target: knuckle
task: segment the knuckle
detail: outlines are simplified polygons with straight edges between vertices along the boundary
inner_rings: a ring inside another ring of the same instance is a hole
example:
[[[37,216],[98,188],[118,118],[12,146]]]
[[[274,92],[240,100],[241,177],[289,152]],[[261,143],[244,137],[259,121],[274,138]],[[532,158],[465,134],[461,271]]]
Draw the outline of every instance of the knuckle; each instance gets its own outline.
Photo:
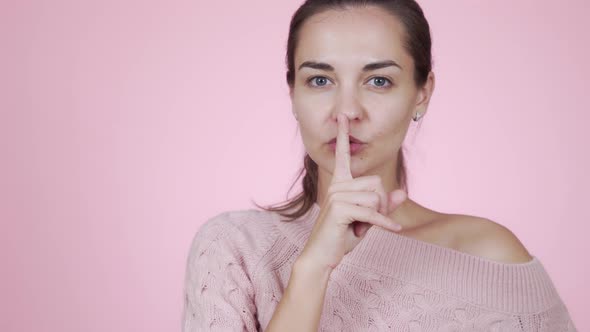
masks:
[[[370,195],[370,202],[373,207],[375,207],[379,206],[380,202],[380,195],[376,192],[371,192]]]
[[[383,188],[383,183],[382,178],[378,175],[372,175],[371,178],[371,182],[373,185],[375,189],[380,190]]]
[[[326,198],[328,203],[332,205],[336,202],[337,202],[338,196],[339,196],[338,193],[334,192],[329,192]]]
[[[329,196],[333,194],[338,191],[336,185],[332,185],[328,188],[326,196],[327,195],[328,196]]]
[[[329,211],[332,216],[333,216],[340,211],[342,211],[344,204],[340,201],[332,201],[329,207]]]
[[[342,182],[335,182],[331,184],[328,188],[327,193],[327,195],[339,192],[345,191],[346,186],[345,181],[340,181]]]
[[[335,201],[332,203],[332,207],[336,210],[340,210],[342,209],[344,204],[340,201]]]
[[[375,210],[371,210],[369,213],[369,218],[372,220],[379,220],[380,218],[380,214]]]

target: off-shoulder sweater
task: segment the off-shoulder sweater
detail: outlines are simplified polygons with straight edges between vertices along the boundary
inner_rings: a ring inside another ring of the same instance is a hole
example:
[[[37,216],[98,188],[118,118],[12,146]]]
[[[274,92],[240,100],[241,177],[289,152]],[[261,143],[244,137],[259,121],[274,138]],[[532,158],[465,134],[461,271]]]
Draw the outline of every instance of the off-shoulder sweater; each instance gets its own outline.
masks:
[[[331,273],[326,292],[320,323],[319,331],[471,331],[538,331],[549,332],[576,331],[568,311],[539,259],[534,254],[529,262],[519,263],[499,262],[398,234],[375,226],[368,231],[363,239],[341,262]],[[320,210],[317,202],[305,215],[293,221],[282,221],[277,213],[250,209],[223,212],[207,220],[196,232],[188,253],[184,290],[183,331],[262,331],[267,327],[288,283],[292,266],[305,245]]]

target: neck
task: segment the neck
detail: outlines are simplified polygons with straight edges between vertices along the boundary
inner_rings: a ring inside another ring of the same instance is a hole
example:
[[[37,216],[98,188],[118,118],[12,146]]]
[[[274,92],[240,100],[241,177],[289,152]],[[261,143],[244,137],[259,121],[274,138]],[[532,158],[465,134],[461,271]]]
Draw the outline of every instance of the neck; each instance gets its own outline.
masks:
[[[353,174],[354,179],[355,178],[375,175],[379,175],[381,178],[381,182],[384,190],[388,193],[400,188],[395,178],[395,171],[392,172],[382,172],[382,174],[373,172],[369,172],[362,174]],[[332,173],[328,172],[321,168],[318,168],[318,194],[317,199],[318,203],[321,207],[324,201],[329,187],[332,181]]]

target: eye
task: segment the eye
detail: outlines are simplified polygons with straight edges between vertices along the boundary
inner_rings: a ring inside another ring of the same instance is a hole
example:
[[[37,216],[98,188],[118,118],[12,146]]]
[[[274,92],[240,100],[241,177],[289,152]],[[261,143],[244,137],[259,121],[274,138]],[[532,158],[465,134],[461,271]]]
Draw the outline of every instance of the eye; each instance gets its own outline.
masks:
[[[313,87],[324,86],[325,82],[329,80],[325,77],[321,76],[315,76],[313,77],[312,77],[306,81],[307,85],[309,85]],[[310,84],[315,80],[316,83],[320,83],[321,84],[317,85]]]
[[[387,87],[386,83],[387,84],[392,85],[392,81],[387,78],[383,77],[374,77],[370,79],[373,80],[375,80],[376,86],[379,87]]]
[[[322,76],[313,76],[306,81],[307,86],[318,87],[325,86],[329,80],[326,77]],[[381,77],[377,76],[379,77],[374,77],[370,80],[368,81],[375,80],[376,86],[380,88],[387,87],[393,85],[393,83],[388,78],[384,77]],[[311,83],[315,81],[316,85]]]

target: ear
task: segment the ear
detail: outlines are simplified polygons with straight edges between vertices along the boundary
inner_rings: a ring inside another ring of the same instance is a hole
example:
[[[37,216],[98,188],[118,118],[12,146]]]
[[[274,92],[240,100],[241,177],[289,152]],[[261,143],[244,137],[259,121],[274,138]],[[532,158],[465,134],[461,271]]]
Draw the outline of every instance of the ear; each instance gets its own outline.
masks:
[[[427,111],[428,106],[435,87],[435,77],[434,72],[431,71],[428,76],[427,80],[424,86],[420,87],[418,92],[416,101],[416,105],[412,114],[412,116],[416,114],[420,114],[423,116]]]
[[[289,94],[291,102],[291,105],[293,105],[293,89],[291,88],[289,88]],[[293,106],[290,108],[292,109],[292,113],[295,119],[298,121],[297,114],[295,111]]]

